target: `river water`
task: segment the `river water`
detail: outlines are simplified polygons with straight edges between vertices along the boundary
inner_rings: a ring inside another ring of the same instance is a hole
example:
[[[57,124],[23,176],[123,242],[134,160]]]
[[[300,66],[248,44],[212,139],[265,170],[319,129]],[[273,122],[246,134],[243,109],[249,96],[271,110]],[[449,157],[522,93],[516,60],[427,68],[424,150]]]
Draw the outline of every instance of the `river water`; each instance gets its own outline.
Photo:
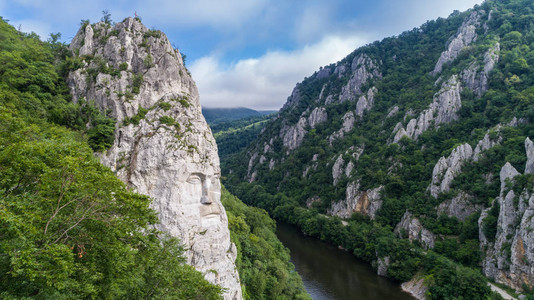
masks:
[[[297,271],[302,277],[305,288],[314,300],[332,299],[339,300],[351,299],[378,300],[414,300],[411,296],[401,290],[400,286],[387,279],[376,275],[376,271],[368,264],[358,260],[352,255],[317,239],[305,236],[296,227],[278,222],[276,232],[279,239],[291,252],[291,260]]]

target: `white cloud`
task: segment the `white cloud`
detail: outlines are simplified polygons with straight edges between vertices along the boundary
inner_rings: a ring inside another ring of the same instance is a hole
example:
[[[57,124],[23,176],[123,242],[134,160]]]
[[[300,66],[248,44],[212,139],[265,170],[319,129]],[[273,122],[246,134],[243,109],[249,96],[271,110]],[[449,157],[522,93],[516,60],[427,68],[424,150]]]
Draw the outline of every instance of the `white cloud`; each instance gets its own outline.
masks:
[[[358,47],[363,45],[365,41],[354,36],[348,37],[331,36],[323,39],[319,42],[294,51],[271,51],[258,58],[243,59],[227,67],[223,66],[215,56],[204,57],[193,62],[190,68],[194,78],[199,87],[200,97],[202,105],[208,107],[232,107],[241,106],[259,109],[279,109],[290,94],[295,84],[311,74],[322,66],[338,61]]]
[[[296,18],[295,29],[296,39],[302,42],[307,42],[315,40],[317,36],[321,37],[330,30],[333,24],[331,16],[332,10],[328,2],[324,2],[319,5],[311,5],[303,10]]]
[[[156,1],[137,1],[138,13],[141,15],[162,23],[169,23],[175,25],[191,25],[210,26],[216,28],[233,28],[238,27],[244,23],[244,21],[252,19],[264,9],[269,3],[265,0],[228,0],[224,1],[218,0],[185,0],[181,1],[169,0],[160,0]]]

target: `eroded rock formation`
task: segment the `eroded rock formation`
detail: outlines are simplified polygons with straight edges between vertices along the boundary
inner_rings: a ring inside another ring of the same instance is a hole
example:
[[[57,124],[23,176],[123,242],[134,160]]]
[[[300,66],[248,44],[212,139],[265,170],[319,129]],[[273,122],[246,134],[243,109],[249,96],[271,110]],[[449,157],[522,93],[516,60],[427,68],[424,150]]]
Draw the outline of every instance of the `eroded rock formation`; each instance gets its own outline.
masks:
[[[113,26],[102,22],[82,27],[69,45],[75,56],[84,60],[83,66],[69,74],[68,83],[75,101],[87,100],[95,103],[102,111],[108,110],[110,115],[117,120],[113,147],[99,155],[103,164],[109,167],[131,188],[152,198],[152,208],[158,212],[160,223],[157,228],[181,239],[186,251],[187,262],[203,273],[208,281],[225,287],[224,299],[242,299],[241,289],[235,264],[236,250],[230,239],[227,216],[220,200],[220,170],[216,143],[201,113],[198,91],[182,60],[181,54],[173,48],[165,35],[159,31],[149,30],[136,19],[128,18]]]

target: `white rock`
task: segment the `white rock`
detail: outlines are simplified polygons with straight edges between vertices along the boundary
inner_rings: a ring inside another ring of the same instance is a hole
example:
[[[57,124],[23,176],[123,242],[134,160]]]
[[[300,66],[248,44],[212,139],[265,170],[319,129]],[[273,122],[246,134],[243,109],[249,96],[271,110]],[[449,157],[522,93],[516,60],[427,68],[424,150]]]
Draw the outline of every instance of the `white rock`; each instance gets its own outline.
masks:
[[[343,116],[343,121],[342,128],[338,131],[334,132],[329,138],[329,142],[332,146],[332,142],[337,139],[343,138],[345,133],[349,132],[353,129],[355,120],[354,112],[350,111]]]
[[[399,106],[395,105],[394,107],[390,109],[388,113],[387,118],[389,118],[395,115],[399,112]]]
[[[497,43],[485,53],[483,61],[484,66],[480,72],[480,64],[476,61],[470,64],[470,66],[462,72],[461,76],[463,81],[467,87],[473,91],[479,98],[487,91],[489,87],[488,82],[490,73],[493,69],[499,58],[500,45],[501,44]]]
[[[326,121],[327,121],[328,116],[325,108],[323,107],[316,107],[312,112],[308,118],[308,123],[311,128],[315,128],[316,126],[317,125]]]
[[[339,155],[334,164],[332,168],[333,185],[336,186],[341,176],[344,172],[344,168],[343,168],[345,163],[342,157],[342,155]]]
[[[440,159],[433,169],[432,177],[432,181],[429,187],[430,192],[433,197],[437,198],[438,194],[448,192],[450,189],[450,185],[455,177],[460,174],[462,166],[465,161],[472,158],[473,154],[472,147],[468,144],[464,144],[455,148],[447,158],[441,157]]]
[[[463,221],[468,217],[474,213],[481,210],[483,206],[471,204],[471,200],[474,198],[464,192],[460,192],[457,196],[440,204],[437,209],[438,215],[444,214],[450,217],[456,217],[458,220]]]
[[[527,137],[525,141],[525,144],[527,159],[525,170],[525,174],[534,174],[534,145],[532,141]]]
[[[93,100],[101,110],[109,109],[116,120],[115,139],[113,146],[99,157],[103,164],[111,168],[128,187],[153,199],[151,206],[158,214],[160,223],[155,227],[180,239],[184,247],[187,262],[203,273],[206,279],[225,288],[224,299],[242,299],[239,277],[235,267],[236,249],[230,240],[227,215],[220,201],[220,169],[216,143],[201,113],[198,91],[194,82],[184,67],[180,53],[172,47],[166,36],[162,34],[160,38],[147,38],[148,47],[142,46],[144,33],[149,30],[131,17],[111,28],[102,22],[93,26],[103,35],[115,30],[119,31],[119,36],[110,36],[104,44],[94,35],[92,25],[79,31],[70,46],[70,50],[80,49],[80,54],[93,54],[102,58],[110,67],[117,68],[120,63],[127,63],[129,72],[121,72],[121,77],[99,74],[95,81],[89,80],[86,70],[98,66],[93,62],[68,75],[68,83],[75,101],[84,98]],[[131,100],[119,95],[132,91],[133,73],[143,74],[143,81],[137,94],[132,93]],[[123,121],[135,115],[141,107],[149,111],[139,124],[123,125]],[[164,116],[172,118],[179,127],[163,124],[159,120]],[[162,102],[170,103],[171,108],[166,111],[157,106]],[[152,67],[143,63],[150,53],[153,63]],[[181,99],[185,106],[175,99]]]
[[[327,211],[327,215],[336,216],[343,218],[350,218],[352,214],[357,212],[368,216],[372,219],[375,219],[377,211],[379,210],[382,204],[381,194],[384,188],[382,185],[374,189],[370,189],[366,191],[360,191],[360,187],[359,182],[352,182],[347,185],[346,192],[346,199],[332,203],[330,208]]]
[[[428,289],[428,288],[424,283],[424,278],[414,277],[413,279],[407,282],[402,283],[401,286],[402,290],[410,294],[416,299],[421,300],[425,300],[426,296],[425,295]]]
[[[387,256],[383,258],[378,258],[377,263],[377,275],[382,276],[387,276],[387,271],[389,267],[390,263],[390,258],[391,257]]]
[[[394,127],[398,131],[394,131],[395,136],[392,142],[397,143],[403,136],[407,136],[412,139],[417,139],[421,134],[429,129],[432,124],[437,125],[444,123],[449,123],[458,120],[458,113],[461,107],[461,97],[460,95],[462,88],[457,76],[453,74],[448,81],[443,83],[439,92],[434,95],[433,101],[426,110],[422,111],[416,119],[411,119],[407,125],[405,131],[402,127],[398,129],[398,126]]]
[[[444,65],[456,59],[460,52],[476,40],[477,36],[475,32],[476,31],[476,27],[480,25],[479,21],[482,13],[477,11],[473,11],[470,16],[466,19],[458,30],[453,40],[449,44],[447,50],[442,53],[432,73],[433,76],[435,76],[442,71]]]
[[[373,87],[368,90],[367,95],[361,95],[357,103],[355,114],[360,117],[363,117],[364,113],[372,108],[374,104],[374,97],[377,92],[377,91],[376,87]]]
[[[401,220],[395,228],[394,232],[400,237],[405,238],[407,236],[402,236],[402,231],[404,230],[408,236],[407,237],[411,242],[412,241],[416,240],[420,242],[422,246],[426,249],[430,249],[434,248],[435,237],[433,233],[423,227],[418,219],[412,216],[410,212],[406,211]]]
[[[364,54],[354,57],[351,67],[352,73],[351,77],[346,85],[342,87],[342,90],[338,100],[340,103],[346,101],[355,100],[358,96],[362,94],[361,88],[369,79],[376,78],[381,78],[382,76],[378,68],[371,58]]]
[[[281,136],[283,141],[283,145],[289,150],[294,150],[300,147],[305,135],[307,132],[305,128],[307,124],[307,120],[302,116],[295,125],[291,126],[284,126],[281,131]]]

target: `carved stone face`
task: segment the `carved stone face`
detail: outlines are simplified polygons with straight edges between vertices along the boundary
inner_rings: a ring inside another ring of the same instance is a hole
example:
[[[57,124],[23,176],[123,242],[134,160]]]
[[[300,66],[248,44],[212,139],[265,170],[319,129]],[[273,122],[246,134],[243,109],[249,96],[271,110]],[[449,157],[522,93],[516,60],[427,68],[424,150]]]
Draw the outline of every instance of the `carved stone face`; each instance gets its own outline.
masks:
[[[206,169],[201,170],[196,170],[190,173],[185,181],[181,184],[182,186],[180,196],[182,203],[186,205],[189,214],[196,215],[200,218],[201,226],[204,227],[208,227],[221,224],[221,188],[219,179],[220,175],[210,168]]]

